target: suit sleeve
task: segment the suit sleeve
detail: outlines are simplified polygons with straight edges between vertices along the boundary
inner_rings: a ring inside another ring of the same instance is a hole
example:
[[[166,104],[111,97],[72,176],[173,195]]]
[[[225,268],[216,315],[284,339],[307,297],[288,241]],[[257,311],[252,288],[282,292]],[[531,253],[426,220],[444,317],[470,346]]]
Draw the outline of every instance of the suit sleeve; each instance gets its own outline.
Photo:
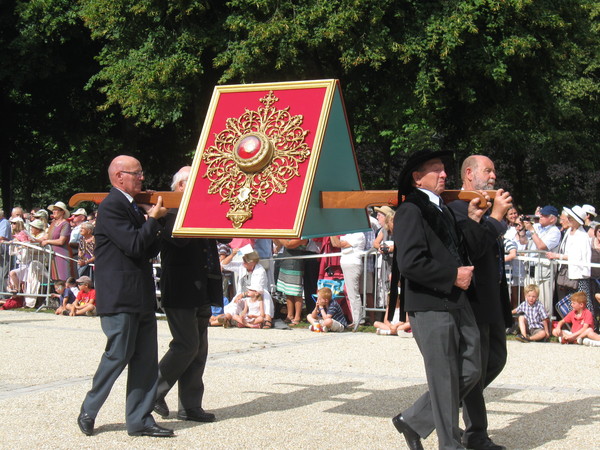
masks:
[[[106,225],[102,230],[109,240],[127,256],[131,258],[140,259],[144,259],[151,258],[157,255],[159,251],[159,236],[162,230],[162,226],[154,219],[150,217],[138,228],[135,225],[135,218],[133,209],[129,210],[126,205],[121,204],[117,201],[111,201],[98,213],[104,216],[103,221]]]
[[[471,260],[476,260],[483,256],[489,248],[497,245],[497,239],[505,233],[507,229],[507,225],[489,216],[483,218],[479,223],[473,220],[468,217],[468,202],[458,200],[450,203],[449,206],[456,218],[458,228],[460,229],[464,237],[466,246]]]
[[[447,251],[441,243],[433,249],[425,229],[425,222],[417,206],[405,202],[398,210],[394,220],[394,240],[397,244],[397,259],[399,272],[406,278],[432,290],[446,295],[450,294],[456,280],[458,265],[443,264],[436,256],[437,251]]]

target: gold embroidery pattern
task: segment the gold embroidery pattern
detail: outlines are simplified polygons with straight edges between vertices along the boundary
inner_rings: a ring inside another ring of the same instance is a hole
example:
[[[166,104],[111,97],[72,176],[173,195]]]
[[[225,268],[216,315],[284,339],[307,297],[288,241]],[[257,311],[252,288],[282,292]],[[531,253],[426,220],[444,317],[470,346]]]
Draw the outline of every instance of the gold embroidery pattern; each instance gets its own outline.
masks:
[[[204,151],[202,157],[207,166],[205,177],[210,181],[208,193],[221,195],[221,203],[227,201],[230,206],[227,216],[234,228],[240,228],[252,215],[253,208],[259,201],[266,204],[268,198],[275,194],[281,194],[287,192],[288,182],[293,178],[299,176],[299,166],[309,157],[311,150],[305,142],[305,138],[309,131],[302,129],[303,115],[292,116],[289,112],[289,106],[279,111],[273,104],[280,100],[270,91],[259,101],[265,105],[254,111],[246,110],[240,117],[227,119],[225,129],[216,135],[215,144]],[[260,150],[240,157],[241,149],[248,138],[261,142]]]

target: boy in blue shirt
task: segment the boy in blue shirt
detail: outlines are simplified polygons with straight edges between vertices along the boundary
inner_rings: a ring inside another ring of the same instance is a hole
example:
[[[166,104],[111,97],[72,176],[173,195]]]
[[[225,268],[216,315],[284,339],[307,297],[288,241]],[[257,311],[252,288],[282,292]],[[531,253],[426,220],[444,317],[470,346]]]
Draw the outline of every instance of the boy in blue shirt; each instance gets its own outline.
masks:
[[[309,330],[319,332],[329,332],[327,331],[339,332],[343,331],[347,325],[347,321],[339,304],[336,300],[332,301],[332,293],[331,289],[325,287],[318,290],[315,309],[311,313],[307,315],[307,321],[311,324]]]

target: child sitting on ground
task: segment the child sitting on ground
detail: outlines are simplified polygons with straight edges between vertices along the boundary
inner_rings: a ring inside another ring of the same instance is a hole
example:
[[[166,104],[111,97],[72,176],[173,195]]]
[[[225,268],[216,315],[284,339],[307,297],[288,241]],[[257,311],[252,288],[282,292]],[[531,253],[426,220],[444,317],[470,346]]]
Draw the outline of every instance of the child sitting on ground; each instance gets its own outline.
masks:
[[[513,314],[521,314],[518,318],[518,322],[520,333],[515,337],[518,341],[523,342],[540,341],[549,338],[549,319],[548,314],[544,307],[539,300],[539,287],[533,283],[524,288],[525,301],[512,311]]]
[[[248,327],[249,328],[261,328],[265,319],[264,304],[262,294],[262,289],[260,286],[251,284],[248,288],[243,299],[244,303],[244,306],[241,313],[233,316],[233,320],[237,321],[237,326],[240,328]]]
[[[332,299],[332,292],[330,288],[324,287],[317,291],[316,305],[313,311],[307,315],[307,321],[311,324],[309,330],[319,332],[329,332],[327,331],[339,332],[344,331],[348,323],[338,302]]]
[[[77,279],[77,281],[80,289],[74,302],[66,305],[65,315],[76,316],[86,315],[91,316],[95,315],[96,308],[95,303],[95,292],[91,278],[83,276]]]
[[[54,314],[61,315],[66,309],[66,305],[75,302],[75,296],[70,288],[66,287],[65,281],[61,280],[57,280],[54,284],[55,293],[50,294],[52,298],[57,298],[59,306]]]
[[[572,310],[559,322],[551,333],[558,338],[561,344],[570,344],[576,342],[580,344],[584,343],[587,345],[600,346],[600,336],[593,331],[593,318],[592,313],[586,308],[587,298],[585,293],[581,291],[571,295],[571,302]],[[571,331],[562,330],[562,326],[566,323],[571,325]]]
[[[376,333],[379,335],[398,335],[398,331],[403,331],[407,333],[411,333],[411,328],[407,312],[406,314],[406,321],[404,322],[400,321],[399,317],[400,315],[400,305],[401,304],[397,303],[391,323],[388,319],[389,303],[386,309],[383,323],[379,321],[374,322],[373,326],[377,329]]]

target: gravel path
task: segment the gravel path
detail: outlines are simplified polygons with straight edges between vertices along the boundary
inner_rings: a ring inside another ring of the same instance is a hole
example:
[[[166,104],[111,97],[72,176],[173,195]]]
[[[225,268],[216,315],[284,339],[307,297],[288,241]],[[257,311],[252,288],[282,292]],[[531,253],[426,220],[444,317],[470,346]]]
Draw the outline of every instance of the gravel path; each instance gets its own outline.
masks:
[[[2,311],[0,315],[0,340],[2,347],[0,370],[0,448],[204,448],[219,449],[256,448],[289,449],[325,447],[379,449],[404,448],[404,441],[391,425],[390,418],[409,405],[426,387],[421,357],[413,339],[364,333],[320,334],[303,329],[273,330],[210,329],[210,353],[205,378],[206,391],[203,407],[217,415],[217,422],[208,424],[178,421],[173,410],[168,420],[157,419],[158,423],[175,429],[177,437],[168,439],[127,436],[124,423],[125,374],[121,376],[96,420],[96,435],[87,438],[77,429],[76,418],[83,398],[89,387],[105,343],[98,318],[75,318],[25,312]],[[511,449],[600,449],[600,348],[510,342],[508,367],[486,391],[491,438]],[[159,321],[159,356],[165,353],[170,337],[166,321]],[[424,443],[426,449],[437,449],[437,440],[434,432]],[[166,398],[172,410],[177,405],[175,388]]]

